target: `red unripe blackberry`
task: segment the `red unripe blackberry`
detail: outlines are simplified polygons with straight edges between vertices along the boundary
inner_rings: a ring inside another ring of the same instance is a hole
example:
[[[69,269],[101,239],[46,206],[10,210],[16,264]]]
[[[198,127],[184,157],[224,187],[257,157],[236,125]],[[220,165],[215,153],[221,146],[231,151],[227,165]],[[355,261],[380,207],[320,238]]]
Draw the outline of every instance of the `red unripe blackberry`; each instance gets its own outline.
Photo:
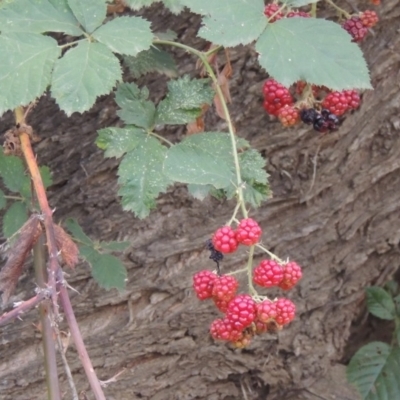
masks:
[[[300,120],[300,115],[298,109],[294,108],[293,106],[285,105],[284,107],[280,109],[278,113],[278,117],[280,121],[283,126],[288,127],[296,125]]]
[[[268,327],[267,324],[262,322],[256,318],[256,320],[252,323],[254,324],[253,329],[255,334],[260,335],[268,331]]]
[[[248,326],[254,321],[256,313],[256,305],[254,301],[251,296],[246,294],[236,296],[233,300],[232,299],[229,303],[226,315],[226,317],[233,325],[237,330],[242,330]]]
[[[354,16],[344,22],[342,26],[353,38],[354,43],[355,42],[360,42],[366,35],[368,31],[368,30],[363,24],[360,18],[356,16]]]
[[[286,290],[292,289],[302,277],[302,271],[300,266],[295,262],[290,262],[286,264],[285,264],[283,268],[283,278],[279,285],[280,288]]]
[[[341,116],[342,115],[347,111],[349,107],[348,100],[348,96],[343,92],[342,92],[335,91],[330,93],[326,96],[322,102],[322,107],[325,109],[329,110],[329,111],[337,116]]]
[[[276,320],[275,319],[277,315],[276,302],[272,302],[268,300],[264,300],[263,302],[256,304],[257,321],[259,321],[266,324],[272,320]]]
[[[218,229],[214,234],[212,239],[212,243],[215,249],[215,250],[219,251],[223,253],[231,253],[237,250],[238,244],[235,233],[230,226],[225,226]]]
[[[214,299],[221,300],[228,302],[234,297],[238,288],[239,284],[237,280],[234,276],[224,275],[216,278],[213,284],[212,295]]]
[[[372,4],[373,4],[377,6],[381,4],[381,0],[370,0]]]
[[[277,116],[280,109],[286,105],[293,105],[293,98],[288,89],[273,79],[269,79],[265,81],[263,88],[264,98],[263,108],[271,115]]]
[[[272,17],[276,12],[277,14],[270,20],[268,21],[271,23],[283,18],[283,13],[281,12],[277,13],[279,9],[280,9],[280,6],[277,4],[272,3],[265,6],[264,10],[264,14],[268,19]]]
[[[252,338],[252,334],[248,333],[242,333],[242,336],[237,341],[233,341],[232,343],[235,348],[243,348],[247,347],[250,343]]]
[[[242,219],[239,224],[236,230],[236,239],[239,243],[244,245],[251,246],[257,243],[262,235],[262,231],[260,227],[256,221],[251,218]]]
[[[210,331],[211,335],[214,339],[220,340],[233,341],[233,342],[239,340],[242,336],[242,331],[235,328],[231,322],[225,318],[226,319],[218,319],[213,321],[210,327]]]
[[[312,16],[308,13],[303,11],[291,11],[285,15],[287,16],[285,17],[289,18],[298,17],[309,18]]]
[[[271,260],[264,260],[253,270],[253,282],[263,287],[270,287],[277,286],[283,280],[284,276],[284,271],[281,265],[276,262],[277,261]]]
[[[352,109],[356,109],[359,107],[361,99],[359,93],[355,90],[346,90],[342,92],[347,98],[349,108]]]
[[[366,10],[365,12],[361,12],[359,15],[361,21],[365,28],[371,28],[376,25],[379,20],[378,16],[376,12],[371,10]]]
[[[287,324],[293,320],[295,316],[296,308],[293,302],[288,299],[283,298],[279,298],[275,303],[276,303],[276,309],[277,313],[275,318],[276,322],[280,325],[284,325]]]
[[[203,270],[196,273],[193,277],[193,287],[195,291],[197,296],[200,300],[204,300],[212,297],[212,292],[214,283],[217,278],[217,275],[211,271],[207,270]]]

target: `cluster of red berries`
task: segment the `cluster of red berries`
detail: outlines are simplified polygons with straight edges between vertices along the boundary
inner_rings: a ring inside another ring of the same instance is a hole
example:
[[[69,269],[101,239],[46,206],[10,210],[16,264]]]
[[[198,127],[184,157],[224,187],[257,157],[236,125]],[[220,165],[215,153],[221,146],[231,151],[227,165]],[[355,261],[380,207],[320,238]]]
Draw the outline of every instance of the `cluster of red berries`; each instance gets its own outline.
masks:
[[[265,332],[275,332],[294,319],[296,309],[294,304],[289,299],[279,298],[272,301],[268,299],[255,301],[249,294],[236,294],[240,283],[233,275],[220,275],[208,270],[202,270],[193,276],[193,286],[199,300],[212,299],[216,307],[225,314],[223,318],[217,319],[212,322],[210,329],[211,336],[215,339],[231,342],[236,348],[242,348],[248,345],[254,335],[261,334]],[[276,286],[284,290],[292,289],[302,277],[301,267],[295,262],[280,263],[268,259],[260,262],[253,272],[252,279],[255,284],[267,288]],[[239,244],[254,246],[260,239],[262,232],[257,222],[252,219],[248,218],[240,221],[236,231],[228,226],[221,227],[213,234],[212,245],[215,251],[230,253],[236,250]]]
[[[345,21],[342,26],[352,37],[354,42],[359,42],[363,40],[367,33],[369,28],[371,28],[376,25],[379,19],[376,12],[371,10],[367,10],[364,12],[360,12],[358,16],[353,16]]]
[[[281,11],[281,7],[277,4],[276,3],[272,3],[267,5],[266,5],[264,9],[264,15],[268,18],[270,23],[272,23],[283,18],[289,18],[298,17],[309,18],[312,16],[308,13],[303,11],[295,10],[287,11],[285,12]]]
[[[278,118],[284,127],[296,125],[301,120],[305,123],[313,125],[314,129],[320,132],[331,131],[337,129],[339,122],[337,117],[341,116],[347,111],[358,108],[360,104],[360,94],[355,90],[331,91],[325,87],[319,87],[312,85],[308,94],[308,98],[304,98],[303,93],[307,83],[302,81],[297,82],[292,91],[271,78],[266,80],[263,86],[264,101],[263,106],[268,114],[279,117]],[[300,97],[295,104],[295,95]],[[313,107],[308,106],[311,102]],[[319,113],[318,109],[322,110]]]

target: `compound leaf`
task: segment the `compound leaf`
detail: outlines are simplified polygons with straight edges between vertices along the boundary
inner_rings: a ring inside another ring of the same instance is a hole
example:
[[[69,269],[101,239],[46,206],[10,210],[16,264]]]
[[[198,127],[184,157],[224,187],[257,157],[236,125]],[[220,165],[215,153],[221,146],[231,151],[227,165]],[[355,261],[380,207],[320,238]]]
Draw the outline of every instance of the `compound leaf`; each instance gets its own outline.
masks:
[[[10,191],[15,192],[19,192],[26,182],[30,183],[29,179],[26,175],[24,165],[21,159],[18,157],[10,155],[4,155],[2,148],[0,146],[0,176],[2,177],[4,184]]]
[[[210,104],[214,96],[214,92],[211,87],[208,79],[196,79],[190,80],[190,77],[186,75],[183,78],[168,82],[168,89],[169,91],[165,99],[161,101],[157,108],[156,121],[157,124],[185,124],[192,121],[200,115],[201,115],[201,106],[204,104]]]
[[[156,72],[165,74],[167,77],[172,78],[176,77],[178,73],[175,62],[171,54],[165,51],[161,50],[156,47],[152,47],[148,50],[141,51],[136,57],[127,56],[123,59],[126,65],[135,78],[137,78],[149,72]]]
[[[97,146],[105,151],[105,157],[114,157],[118,158],[123,156],[126,153],[132,150],[146,137],[146,133],[143,129],[131,126],[128,126],[124,128],[109,127],[98,131],[98,137],[96,141]]]
[[[77,36],[81,36],[83,32],[79,27],[79,24],[69,8],[65,5],[64,7],[57,6],[56,1],[52,0],[17,0],[10,2],[5,2],[4,6],[0,11],[0,26],[2,32],[29,32],[33,33],[54,32],[63,32],[70,35]]]
[[[102,254],[92,247],[88,246],[80,246],[80,255],[92,266],[92,275],[99,285],[107,290],[114,288],[122,291],[125,287],[127,276],[126,269],[120,260],[114,256],[109,254]]]
[[[26,105],[41,95],[49,84],[54,63],[60,54],[60,50],[57,45],[57,43],[53,38],[34,33],[20,32],[8,32],[0,35],[0,52],[1,56],[0,69],[0,116],[9,109],[13,109],[21,105]]]
[[[10,238],[14,234],[24,225],[28,218],[27,212],[27,208],[25,204],[19,201],[15,201],[9,208],[4,215],[3,220],[3,234],[6,238]]]
[[[122,198],[122,205],[125,210],[133,211],[139,218],[143,218],[147,216],[151,209],[155,207],[155,200],[161,191],[165,191],[170,181],[163,173],[162,166],[166,152],[166,147],[162,146],[158,140],[150,136],[146,135],[140,143],[130,152],[125,155],[118,169],[119,181],[121,187],[118,193]]]
[[[52,94],[55,98],[61,109],[65,111],[68,116],[75,112],[83,112],[89,109],[94,103],[98,96],[109,93],[118,80],[122,79],[120,62],[106,46],[100,43],[90,43],[86,41],[80,43],[74,48],[68,51],[65,56],[58,60],[55,65],[52,83]]]
[[[114,52],[127,55],[134,56],[140,52],[149,49],[152,43],[153,37],[150,27],[150,23],[140,17],[131,17],[125,16],[116,18],[108,22],[95,31],[92,36],[100,42],[104,44]]]
[[[93,32],[96,28],[100,26],[104,20],[106,16],[107,8],[105,0],[68,0],[69,7],[70,7],[76,18],[79,22],[85,29],[87,33]]]
[[[241,44],[248,44],[257,39],[267,26],[267,19],[263,13],[264,7],[264,0],[220,0],[216,2],[209,2],[213,6],[204,6],[199,3],[206,3],[201,0],[191,1],[187,3],[192,3],[189,7],[195,9],[199,9],[205,8],[211,15],[203,17],[203,25],[200,29],[198,35],[203,38],[213,43],[229,47],[235,46]]]
[[[86,235],[79,224],[76,220],[72,218],[68,218],[65,222],[65,225],[67,228],[72,234],[74,239],[83,244],[89,246],[87,247],[92,247],[93,243],[91,239]]]
[[[389,320],[393,320],[395,316],[395,305],[393,299],[387,291],[380,287],[370,287],[365,289],[367,297],[367,303],[368,311],[375,316],[379,318]]]
[[[4,208],[6,205],[7,200],[6,200],[4,192],[0,189],[0,210]]]
[[[391,348],[388,344],[380,342],[372,342],[358,350],[351,360],[347,368],[347,377],[350,383],[354,384],[358,390],[363,400],[388,400],[400,398],[400,381],[398,378],[400,371],[400,348],[396,347]]]
[[[217,132],[205,132],[190,136],[178,144],[173,146],[168,151],[164,163],[164,173],[172,180],[185,183],[201,185],[212,185],[218,189],[227,187],[235,180],[232,148],[229,134]]]
[[[351,42],[351,36],[337,24],[327,20],[312,18],[286,18],[268,25],[265,31],[258,40],[256,44],[256,49],[259,54],[260,63],[274,79],[288,87],[295,82],[301,80],[314,84],[327,87],[336,90],[340,90],[356,88],[361,89],[372,89],[368,68],[358,45]]]
[[[153,102],[147,100],[149,93],[147,88],[140,89],[135,83],[121,83],[117,89],[115,99],[121,109],[117,113],[126,124],[132,124],[143,128],[148,129],[154,125],[155,115],[155,106]]]

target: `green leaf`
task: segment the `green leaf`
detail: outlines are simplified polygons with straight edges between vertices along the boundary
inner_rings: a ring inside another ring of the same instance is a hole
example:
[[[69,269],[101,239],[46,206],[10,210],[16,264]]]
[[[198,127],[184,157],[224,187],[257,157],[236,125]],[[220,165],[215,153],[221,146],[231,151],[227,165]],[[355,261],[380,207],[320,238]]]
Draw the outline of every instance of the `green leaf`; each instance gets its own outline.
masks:
[[[68,218],[65,222],[65,225],[67,228],[71,233],[74,239],[78,240],[77,241],[90,247],[93,247],[93,243],[91,239],[86,235],[79,224],[76,220],[72,218]]]
[[[2,32],[29,32],[33,33],[54,32],[63,32],[70,35],[77,36],[81,36],[83,32],[79,27],[79,24],[69,8],[65,6],[56,5],[57,1],[38,0],[16,0],[9,2],[4,2],[4,6],[0,11],[0,26]],[[61,5],[60,0],[57,2]]]
[[[80,43],[74,48],[70,50],[60,59],[56,62],[53,75],[52,86],[52,94],[55,98],[61,109],[65,111],[68,116],[75,112],[83,112],[89,109],[94,103],[98,96],[109,93],[115,85],[117,81],[122,79],[121,68],[119,61],[107,47],[99,43],[91,43],[85,41]]]
[[[241,44],[248,44],[257,39],[267,26],[267,19],[263,13],[264,7],[264,0],[220,0],[216,2],[212,2],[212,8],[207,8],[211,15],[203,17],[203,24],[198,33],[199,36],[213,43],[229,47],[235,46]],[[204,3],[204,0],[197,0],[195,9],[200,8],[199,3]]]
[[[113,252],[122,252],[126,250],[130,245],[132,243],[128,242],[124,242],[112,241],[110,242],[100,242],[99,244],[102,250]]]
[[[228,187],[235,180],[232,148],[229,134],[216,132],[205,132],[190,136],[178,144],[170,148],[167,153],[164,163],[164,172],[171,180],[185,183],[203,185],[213,185],[216,189]]]
[[[372,342],[361,348],[352,358],[347,368],[347,377],[350,383],[354,384],[358,390],[363,400],[392,400],[400,398],[400,381],[398,377],[400,373],[400,348],[397,347],[391,348],[388,344],[380,342]]]
[[[208,79],[196,79],[190,80],[189,76],[185,75],[183,78],[168,82],[168,87],[169,91],[165,99],[158,105],[156,119],[156,124],[185,124],[194,120],[201,114],[201,106],[204,104],[211,104],[214,94],[213,90]]]
[[[0,176],[2,177],[4,184],[10,191],[15,192],[19,192],[23,186],[26,182],[30,183],[29,178],[25,174],[25,169],[22,160],[18,157],[10,155],[4,155],[2,148],[0,146]]]
[[[146,136],[144,129],[133,127],[128,126],[124,128],[114,128],[112,127],[103,129],[98,131],[98,137],[96,141],[97,146],[105,151],[105,157],[114,157],[119,158],[124,154],[133,150]]]
[[[155,207],[155,200],[161,191],[165,191],[170,181],[162,172],[162,164],[164,160],[167,149],[159,143],[159,141],[150,136],[146,136],[134,150],[125,155],[119,167],[118,174],[121,187],[118,193],[122,198],[122,205],[125,210],[133,211],[139,218],[143,218],[147,216],[151,209]]]
[[[400,294],[393,298],[393,299],[395,306],[396,313],[397,317],[400,317]],[[400,343],[399,341],[399,345],[400,347]]]
[[[6,206],[7,200],[6,200],[4,192],[0,189],[0,210],[4,208]]]
[[[149,95],[148,89],[146,87],[141,89],[134,83],[123,83],[118,86],[115,99],[121,109],[117,113],[126,124],[131,124],[148,129],[154,125],[155,115],[155,106],[153,102],[147,100]]]
[[[394,280],[393,280],[386,282],[384,285],[384,289],[388,291],[388,293],[392,295],[393,297],[397,295],[399,291],[399,284]]]
[[[162,1],[162,2],[165,6],[165,7],[169,8],[171,12],[176,13],[178,13],[182,11],[183,7],[181,0],[125,0],[125,2],[130,8],[134,10],[138,10],[143,7],[146,7],[151,5],[155,2]]]
[[[126,269],[119,259],[112,255],[106,254],[101,254],[92,247],[86,246],[80,246],[80,255],[92,266],[92,275],[99,285],[107,290],[114,288],[122,291],[125,287],[127,276]]]
[[[6,238],[10,238],[14,234],[24,225],[28,218],[27,212],[27,208],[25,204],[19,201],[15,201],[9,208],[4,215],[3,220],[3,234]]]
[[[51,75],[54,63],[60,54],[60,50],[57,45],[57,43],[53,38],[33,33],[16,33],[11,32],[0,35],[0,52],[1,56],[0,69],[0,116],[9,109],[13,109],[21,105],[26,105],[41,95],[50,83]]]
[[[160,50],[156,47],[152,47],[148,50],[142,51],[135,57],[128,56],[123,59],[126,65],[135,78],[137,78],[149,72],[156,72],[164,74],[169,78],[173,78],[177,77],[178,73],[175,62],[171,54],[165,51]]]
[[[392,298],[389,293],[380,287],[370,287],[365,289],[367,297],[367,303],[368,311],[375,316],[379,318],[389,320],[393,320],[395,315],[395,306]]]
[[[104,44],[114,52],[127,55],[133,56],[137,55],[141,51],[149,49],[152,43],[153,35],[151,31],[149,22],[139,17],[130,17],[126,16],[116,18],[108,22],[95,31],[92,36],[100,42]]]
[[[96,28],[100,26],[104,20],[106,16],[107,8],[105,0],[68,0],[69,5],[76,18],[79,22],[85,29],[87,33],[93,32]]]
[[[282,3],[286,3],[288,6],[296,8],[304,6],[309,4],[316,3],[320,0],[281,0]]]
[[[214,188],[210,185],[209,185],[189,184],[188,185],[188,190],[191,195],[195,198],[202,201],[203,200],[210,194],[210,191]]]
[[[40,172],[45,189],[46,188],[52,185],[52,180],[50,168],[47,166],[42,166],[40,167],[39,168]]]
[[[368,68],[358,45],[351,42],[351,36],[336,23],[318,18],[289,18],[280,20],[268,25],[265,31],[258,40],[256,44],[256,50],[259,54],[260,63],[275,80],[288,87],[299,80],[337,90],[352,89],[372,89]]]

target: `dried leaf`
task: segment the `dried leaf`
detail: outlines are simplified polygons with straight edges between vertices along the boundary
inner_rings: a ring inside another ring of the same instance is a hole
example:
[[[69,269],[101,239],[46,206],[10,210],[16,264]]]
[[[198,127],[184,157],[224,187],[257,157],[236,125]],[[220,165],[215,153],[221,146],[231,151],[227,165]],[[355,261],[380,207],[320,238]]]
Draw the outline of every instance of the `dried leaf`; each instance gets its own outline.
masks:
[[[74,269],[78,262],[78,257],[79,251],[77,246],[69,234],[67,234],[63,228],[59,225],[53,224],[55,236],[57,247],[61,254],[61,259],[66,265],[72,269]]]
[[[127,7],[123,0],[114,0],[113,4],[108,4],[107,7],[107,14],[119,13],[123,13],[124,12],[126,7]]]
[[[10,297],[14,291],[23,269],[24,263],[28,255],[42,232],[42,228],[38,214],[33,214],[21,228],[19,231],[19,235],[9,251],[9,255],[6,263],[0,272],[0,291],[3,291],[2,298],[3,304],[7,303]]]
[[[227,62],[221,72],[217,75],[218,84],[222,91],[226,103],[231,103],[230,89],[229,84],[229,79],[232,75],[232,68],[230,62]],[[221,100],[217,93],[214,98],[214,106],[215,104],[217,114],[223,119],[226,119],[225,113],[222,106]],[[215,85],[214,88],[215,90]]]
[[[191,135],[197,133],[203,132],[205,127],[204,118],[205,113],[206,113],[209,108],[209,104],[204,104],[202,107],[202,112],[200,116],[194,121],[190,122],[187,126],[187,135]]]

